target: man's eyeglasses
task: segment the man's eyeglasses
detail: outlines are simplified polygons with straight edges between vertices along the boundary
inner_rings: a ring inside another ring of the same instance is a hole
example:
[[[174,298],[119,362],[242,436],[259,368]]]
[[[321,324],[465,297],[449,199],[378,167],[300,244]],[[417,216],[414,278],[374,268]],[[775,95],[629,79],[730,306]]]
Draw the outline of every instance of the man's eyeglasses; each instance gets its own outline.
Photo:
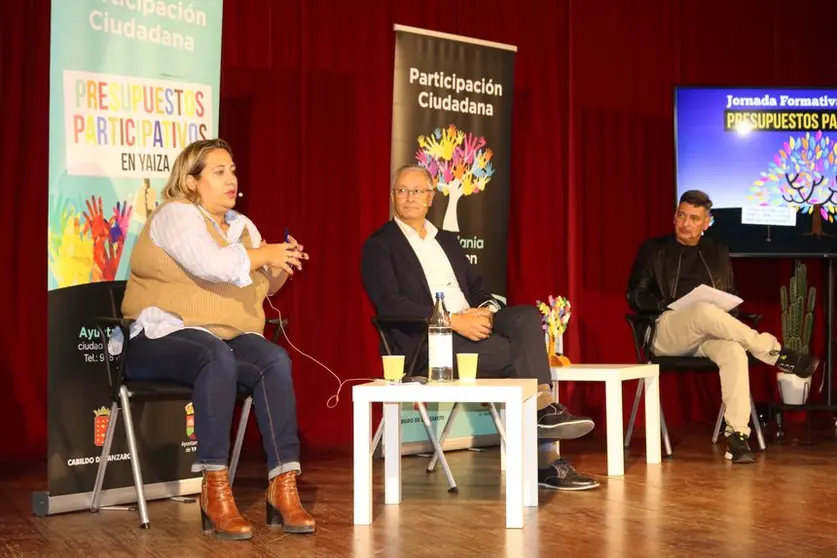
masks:
[[[392,190],[396,196],[401,198],[407,197],[411,194],[416,197],[419,197],[427,193],[432,192],[432,190],[428,189],[414,189],[400,188],[396,188]]]

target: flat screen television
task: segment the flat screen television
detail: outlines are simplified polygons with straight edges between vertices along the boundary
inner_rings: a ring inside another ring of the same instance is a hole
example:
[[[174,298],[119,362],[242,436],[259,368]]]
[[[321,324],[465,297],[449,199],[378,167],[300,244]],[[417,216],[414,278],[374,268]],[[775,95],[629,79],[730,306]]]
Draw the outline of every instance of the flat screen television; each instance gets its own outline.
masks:
[[[735,256],[826,257],[837,255],[837,108],[837,89],[692,87],[676,87],[674,103],[677,199],[685,191],[695,189],[705,191],[713,201],[713,221],[706,235],[719,236]]]

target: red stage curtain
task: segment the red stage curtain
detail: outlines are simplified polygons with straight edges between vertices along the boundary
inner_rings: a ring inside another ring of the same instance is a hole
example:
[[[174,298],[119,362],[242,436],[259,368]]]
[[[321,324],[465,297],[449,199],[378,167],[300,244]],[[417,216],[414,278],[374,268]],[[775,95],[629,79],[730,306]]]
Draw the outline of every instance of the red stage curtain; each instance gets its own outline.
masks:
[[[305,245],[313,260],[273,301],[293,321],[288,335],[299,348],[330,366],[341,379],[379,375],[377,343],[359,276],[360,247],[365,238],[387,218],[394,23],[399,23],[517,45],[509,270],[510,301],[528,304],[551,293],[569,295],[576,311],[567,338],[569,357],[579,362],[632,362],[634,357],[624,316],[624,283],[637,246],[646,236],[670,231],[674,191],[672,88],[677,83],[733,85],[815,85],[827,82],[837,64],[828,54],[828,33],[814,31],[837,10],[828,0],[801,2],[789,12],[787,2],[666,0],[574,2],[431,0],[418,4],[381,0],[350,4],[321,0],[225,1],[220,134],[233,143],[245,195],[240,204],[270,240],[279,238],[285,226]],[[46,224],[49,38],[49,1],[11,2],[2,19],[2,161],[9,183],[1,215],[5,237],[0,260],[6,263],[0,403],[0,458],[44,455],[46,435],[45,242]],[[347,445],[351,439],[350,383],[344,386],[337,409],[325,407],[338,381],[293,349],[301,435],[306,446]],[[714,419],[719,403],[719,384],[715,374],[664,379],[663,394],[669,426]],[[779,321],[778,288],[789,276],[790,262],[736,261],[735,266],[748,307],[765,314],[765,326],[776,331]],[[603,388],[577,384],[565,396],[575,412],[592,414],[603,425]],[[757,399],[773,393],[775,381],[767,368],[751,373]]]
[[[4,269],[1,289],[3,313],[0,323],[0,420],[5,426],[0,433],[0,459],[19,456],[46,456],[47,394],[46,290],[47,282],[47,238],[49,83],[49,44],[50,32],[48,0],[5,2],[0,19],[0,106],[2,110],[0,129],[0,168],[4,169],[4,203],[0,204],[0,235],[6,240],[0,244],[0,260]]]

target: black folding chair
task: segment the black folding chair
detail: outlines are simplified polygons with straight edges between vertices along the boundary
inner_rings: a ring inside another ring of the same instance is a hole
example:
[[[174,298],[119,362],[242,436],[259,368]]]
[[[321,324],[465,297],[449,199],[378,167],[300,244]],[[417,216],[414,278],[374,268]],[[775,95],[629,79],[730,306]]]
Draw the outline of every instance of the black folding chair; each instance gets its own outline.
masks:
[[[154,381],[133,381],[124,376],[126,357],[130,348],[130,327],[134,321],[122,318],[121,307],[126,281],[115,281],[110,283],[108,290],[110,297],[111,316],[94,317],[92,321],[104,341],[106,357],[105,362],[112,402],[109,421],[102,450],[91,500],[90,512],[95,512],[109,507],[99,507],[99,501],[120,410],[124,415],[124,429],[131,457],[131,465],[141,523],[140,528],[149,529],[150,525],[141,468],[141,458],[139,454],[131,411],[131,402],[168,401],[191,401],[193,388],[172,382]],[[240,384],[236,399],[242,406],[237,432],[231,454],[229,469],[230,484],[233,483],[242,448],[247,423],[252,405],[252,395]],[[109,337],[105,332],[110,328],[120,328],[123,339],[122,353],[117,357],[111,360],[107,346]],[[267,321],[276,327],[275,341],[281,328],[287,324],[286,320],[271,319]]]
[[[632,332],[637,360],[639,364],[657,364],[661,372],[678,373],[699,371],[704,372],[719,372],[717,365],[707,357],[685,356],[658,356],[653,353],[650,345],[654,335],[658,314],[644,314],[628,313],[626,319]],[[638,385],[624,444],[625,449],[629,448],[638,408],[643,393],[644,379],[639,379]],[[751,417],[759,448],[764,451],[766,447],[764,436],[751,393]],[[659,415],[666,458],[673,455],[672,447],[662,408]],[[716,443],[720,434],[725,407],[722,401],[711,442]],[[763,316],[757,314],[742,314],[738,316],[740,320],[750,323],[755,329]]]

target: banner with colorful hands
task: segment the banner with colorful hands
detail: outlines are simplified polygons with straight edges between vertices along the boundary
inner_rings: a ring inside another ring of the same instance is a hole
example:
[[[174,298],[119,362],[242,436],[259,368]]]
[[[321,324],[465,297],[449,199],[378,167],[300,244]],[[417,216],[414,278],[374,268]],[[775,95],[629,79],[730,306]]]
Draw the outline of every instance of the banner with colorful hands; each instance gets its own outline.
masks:
[[[493,296],[505,302],[507,297],[507,258],[509,202],[511,194],[511,133],[516,46],[489,42],[474,38],[449,35],[396,24],[391,149],[391,171],[409,163],[422,167],[429,173],[435,191],[426,216],[437,228],[455,233],[466,256],[482,278],[486,288]]]
[[[571,315],[571,303],[567,298],[559,296],[555,297],[550,294],[545,302],[538,300],[535,304],[542,316],[542,327],[545,333],[545,343],[551,366],[565,366],[571,364],[570,360],[564,355],[563,342],[563,335],[567,328]]]
[[[50,514],[50,499],[70,497],[81,509],[89,505],[89,492],[93,487],[112,400],[105,373],[105,362],[115,358],[106,351],[107,341],[91,323],[93,316],[110,316],[119,301],[110,299],[110,282],[127,280],[132,249],[150,214],[157,206],[177,154],[193,140],[217,137],[223,0],[135,0],[130,2],[93,0],[52,0],[51,11],[50,116],[48,194],[48,490],[33,497],[34,514]],[[136,405],[134,417],[138,445],[152,458],[141,463],[146,483],[188,495],[201,488],[190,466],[197,446],[190,430],[193,418],[180,401]],[[131,456],[120,425],[114,437],[102,497],[117,502],[125,488],[132,486]]]
[[[456,234],[465,256],[483,280],[486,288],[495,299],[507,302],[507,255],[510,188],[511,130],[516,47],[473,38],[441,34],[434,31],[396,25],[392,112],[391,171],[408,164],[424,168],[430,176],[433,195],[426,218],[438,228]],[[496,444],[496,430],[490,415],[483,407],[466,405],[451,420],[450,405],[441,404],[430,412],[433,423],[441,429],[447,427],[444,449]],[[427,450],[429,441],[417,410],[405,404],[402,415],[402,453],[409,454]]]
[[[64,2],[53,2],[49,155],[48,290],[97,282],[126,279],[130,251],[149,214],[153,211],[178,153],[192,141],[217,136],[217,126],[222,0],[202,0],[185,4],[170,0],[138,0],[132,3],[80,0],[69,6]]]

